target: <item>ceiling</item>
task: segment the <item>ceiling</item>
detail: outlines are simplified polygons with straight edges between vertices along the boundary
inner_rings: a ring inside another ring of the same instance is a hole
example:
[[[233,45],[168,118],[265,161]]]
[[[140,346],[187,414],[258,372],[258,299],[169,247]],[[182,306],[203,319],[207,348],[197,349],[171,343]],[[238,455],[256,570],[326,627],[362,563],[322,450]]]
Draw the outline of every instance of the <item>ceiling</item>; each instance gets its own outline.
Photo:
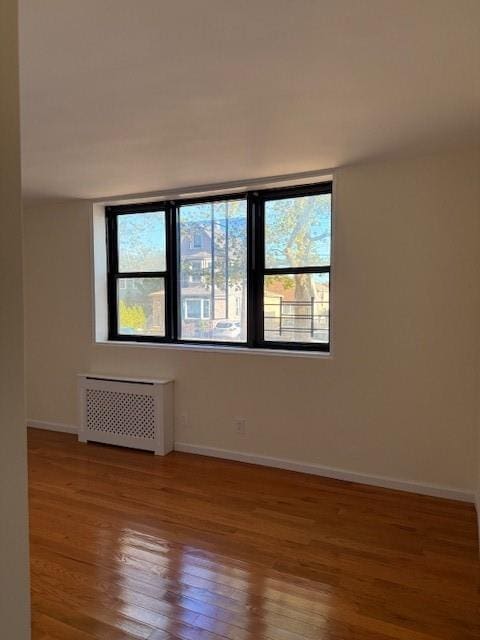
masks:
[[[323,169],[394,153],[429,150],[480,139],[480,1],[474,0],[83,0],[20,0],[22,140],[24,194],[30,198],[102,197]]]

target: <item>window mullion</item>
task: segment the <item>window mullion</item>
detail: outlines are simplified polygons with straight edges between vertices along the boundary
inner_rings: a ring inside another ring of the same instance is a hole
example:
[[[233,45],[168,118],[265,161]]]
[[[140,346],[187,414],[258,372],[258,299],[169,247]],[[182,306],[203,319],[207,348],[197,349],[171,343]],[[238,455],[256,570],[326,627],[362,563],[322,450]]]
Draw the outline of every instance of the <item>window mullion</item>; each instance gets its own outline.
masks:
[[[177,342],[178,338],[178,316],[179,312],[178,305],[178,236],[177,213],[177,206],[175,202],[171,201],[168,206],[167,210],[168,224],[167,251],[168,304],[167,307],[167,338],[171,341]]]
[[[322,266],[296,267],[267,268],[264,269],[264,276],[273,275],[278,275],[301,274],[308,273],[312,274],[329,273],[331,268],[330,265],[320,265]]]
[[[247,195],[247,345],[250,347],[256,346],[257,342],[256,323],[256,292],[257,288],[256,275],[256,237],[257,217],[258,203],[256,195],[249,193]]]
[[[118,272],[115,274],[117,278],[125,279],[134,278],[162,278],[166,279],[168,275],[168,269],[165,271],[154,271],[122,272]]]
[[[107,245],[108,249],[107,256],[107,287],[108,309],[108,329],[109,339],[115,339],[118,335],[117,273],[118,273],[118,250],[117,227],[117,217],[113,214],[109,214],[107,218]]]
[[[249,273],[251,277],[251,294],[249,297],[249,319],[250,337],[249,346],[257,347],[262,343],[263,329],[263,290],[262,286],[264,265],[264,244],[263,201],[259,196],[258,192],[254,192],[250,194],[251,206],[251,235],[249,245],[251,252],[251,269]]]

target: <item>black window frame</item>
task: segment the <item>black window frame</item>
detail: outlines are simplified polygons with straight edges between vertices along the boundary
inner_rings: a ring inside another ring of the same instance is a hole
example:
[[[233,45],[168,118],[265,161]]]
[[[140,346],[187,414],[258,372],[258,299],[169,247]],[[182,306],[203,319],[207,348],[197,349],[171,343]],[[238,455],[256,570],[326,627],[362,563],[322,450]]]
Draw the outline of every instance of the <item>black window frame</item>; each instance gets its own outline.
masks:
[[[332,194],[333,188],[332,180],[313,184],[230,193],[204,197],[107,206],[105,211],[107,234],[107,285],[108,307],[108,337],[109,341],[140,342],[204,346],[225,346],[233,348],[252,348],[266,350],[280,350],[330,352],[331,322],[331,256],[329,266],[272,268],[265,268],[265,205],[267,201],[313,195]],[[245,342],[236,342],[216,340],[197,340],[180,338],[180,320],[179,313],[180,291],[179,210],[181,206],[242,199],[246,200],[247,208],[247,337]],[[292,274],[296,273],[325,273],[329,274],[328,342],[322,343],[269,341],[264,338],[264,279],[266,275]],[[125,214],[144,213],[163,210],[166,224],[166,271],[118,272],[118,246],[117,223],[118,217]],[[165,288],[165,336],[119,334],[118,329],[118,314],[117,281],[122,278],[164,278]],[[332,245],[332,232],[330,238],[330,257]],[[333,220],[333,201],[330,216]]]

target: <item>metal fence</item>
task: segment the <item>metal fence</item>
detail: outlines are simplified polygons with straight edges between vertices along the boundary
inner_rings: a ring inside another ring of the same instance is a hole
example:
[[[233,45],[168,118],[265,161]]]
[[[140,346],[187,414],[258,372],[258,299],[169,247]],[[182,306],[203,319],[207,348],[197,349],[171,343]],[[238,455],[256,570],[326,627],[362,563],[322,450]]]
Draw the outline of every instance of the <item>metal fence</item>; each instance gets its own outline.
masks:
[[[275,334],[282,339],[290,338],[300,340],[300,333],[314,340],[328,339],[329,319],[328,302],[319,301],[313,297],[307,301],[286,301],[282,298],[274,302],[265,302],[265,311],[264,330],[266,334]]]

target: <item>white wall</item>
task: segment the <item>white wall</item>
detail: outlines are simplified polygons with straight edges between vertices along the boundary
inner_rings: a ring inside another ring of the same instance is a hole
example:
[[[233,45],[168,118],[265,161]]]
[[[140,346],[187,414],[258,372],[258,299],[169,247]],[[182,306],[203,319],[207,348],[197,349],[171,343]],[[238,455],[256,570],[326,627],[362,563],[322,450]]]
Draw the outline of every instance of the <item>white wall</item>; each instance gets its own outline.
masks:
[[[480,550],[480,350],[478,354],[479,359],[478,374],[478,378],[477,411],[478,409],[477,420],[477,481],[475,501],[478,525],[477,531],[479,542],[479,552]],[[477,182],[480,186],[480,162],[477,165]],[[480,218],[480,198],[479,196],[478,205],[478,214]],[[480,274],[480,268],[479,270],[479,276]]]
[[[478,442],[477,443],[477,483],[475,501],[477,516],[478,525],[477,532],[479,540],[479,552],[480,550],[480,421],[479,424],[477,438]]]
[[[423,484],[454,488],[474,494],[476,483],[475,439],[477,386],[476,379],[479,310],[478,275],[480,261],[477,169],[478,152],[465,150],[427,157],[366,164],[339,169],[337,179],[334,297],[334,356],[314,359],[244,354],[193,352],[144,347],[92,345],[89,219],[92,207],[85,201],[30,205],[26,211],[25,247],[26,265],[28,418],[39,421],[77,424],[75,373],[87,370],[125,375],[172,376],[176,381],[176,414],[188,413],[190,428],[177,427],[176,441],[277,457]],[[237,436],[231,426],[234,415],[247,418],[247,436]]]
[[[0,318],[0,627],[2,639],[24,640],[30,637],[28,560],[28,529],[26,497],[26,450],[24,420],[23,346],[22,254],[22,230],[20,192],[20,166],[17,39],[17,3],[13,0],[0,0],[0,262],[0,289],[1,293]]]

